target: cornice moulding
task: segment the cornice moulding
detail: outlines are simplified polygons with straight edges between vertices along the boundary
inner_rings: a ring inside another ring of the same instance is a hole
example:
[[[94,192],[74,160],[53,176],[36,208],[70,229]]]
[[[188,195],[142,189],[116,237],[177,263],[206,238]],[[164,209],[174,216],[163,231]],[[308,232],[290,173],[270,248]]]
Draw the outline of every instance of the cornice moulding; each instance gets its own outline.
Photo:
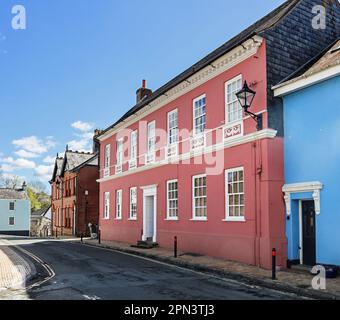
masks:
[[[238,64],[256,54],[263,41],[263,38],[259,36],[255,36],[250,39],[246,40],[243,44],[235,48],[218,59],[208,66],[193,75],[187,79],[165,93],[137,112],[133,115],[121,122],[116,126],[108,131],[98,138],[99,141],[103,141],[109,138],[118,132],[118,131],[126,128],[137,122],[143,118],[182,96],[208,81],[214,78]]]

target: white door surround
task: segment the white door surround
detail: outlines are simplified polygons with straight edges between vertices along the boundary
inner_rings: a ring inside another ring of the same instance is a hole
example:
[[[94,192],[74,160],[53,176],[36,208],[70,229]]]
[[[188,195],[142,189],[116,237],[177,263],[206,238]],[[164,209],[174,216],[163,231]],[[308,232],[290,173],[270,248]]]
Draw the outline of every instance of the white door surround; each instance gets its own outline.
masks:
[[[142,240],[145,241],[150,237],[152,237],[155,243],[157,239],[157,185],[151,185],[149,186],[140,187],[143,191],[143,233]]]
[[[312,192],[313,194],[313,198],[315,205],[315,211],[317,216],[321,213],[320,196],[320,192],[323,188],[323,184],[320,182],[304,182],[306,183],[287,184],[283,186],[282,190],[285,195],[286,209],[287,216],[291,216],[291,194],[293,193],[297,193]]]

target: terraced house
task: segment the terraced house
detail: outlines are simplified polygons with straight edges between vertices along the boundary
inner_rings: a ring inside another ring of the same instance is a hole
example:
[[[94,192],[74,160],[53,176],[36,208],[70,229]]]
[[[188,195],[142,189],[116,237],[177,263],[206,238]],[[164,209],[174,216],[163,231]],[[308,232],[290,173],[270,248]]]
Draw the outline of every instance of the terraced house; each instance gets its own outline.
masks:
[[[287,243],[285,231],[285,207],[282,189],[284,184],[283,149],[284,136],[282,99],[274,97],[271,87],[292,73],[335,40],[339,32],[340,12],[336,1],[327,3],[326,29],[315,28],[312,22],[315,17],[314,5],[323,5],[324,1],[292,0],[285,3],[154,92],[147,88],[145,80],[137,93],[137,104],[111,126],[99,134],[100,148],[100,225],[102,239],[122,241],[134,244],[139,241],[152,245],[156,243],[163,247],[172,247],[176,235],[181,251],[220,257],[268,268],[271,263],[271,248],[277,248],[279,265],[287,266]],[[245,81],[256,95],[247,113],[241,106],[236,95],[242,89]]]

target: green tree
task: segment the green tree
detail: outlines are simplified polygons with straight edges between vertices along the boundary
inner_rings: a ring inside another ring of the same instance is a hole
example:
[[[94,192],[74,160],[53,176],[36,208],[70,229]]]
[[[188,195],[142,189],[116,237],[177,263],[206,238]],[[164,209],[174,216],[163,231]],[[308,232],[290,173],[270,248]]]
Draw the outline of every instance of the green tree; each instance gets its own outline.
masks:
[[[38,199],[37,195],[31,187],[28,187],[27,192],[29,198],[31,203],[31,211],[34,212],[40,210],[41,210],[42,207],[41,204]]]

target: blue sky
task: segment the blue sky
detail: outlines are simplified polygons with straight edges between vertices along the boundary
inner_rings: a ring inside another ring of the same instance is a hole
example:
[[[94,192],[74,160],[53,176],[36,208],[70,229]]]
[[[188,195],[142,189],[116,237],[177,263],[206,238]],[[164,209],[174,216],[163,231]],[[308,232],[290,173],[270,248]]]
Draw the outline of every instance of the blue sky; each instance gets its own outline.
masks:
[[[135,92],[143,78],[147,79],[149,88],[156,89],[276,7],[285,0],[240,0],[236,1],[222,0],[125,0],[2,0],[0,10],[0,163],[4,174],[21,176],[30,181],[39,179],[47,182],[50,177],[53,158],[59,152],[63,152],[67,143],[72,147],[88,150],[90,146],[90,137],[94,127],[105,128],[135,104]],[[27,30],[12,30],[12,7],[18,4],[25,5],[27,18]]]

